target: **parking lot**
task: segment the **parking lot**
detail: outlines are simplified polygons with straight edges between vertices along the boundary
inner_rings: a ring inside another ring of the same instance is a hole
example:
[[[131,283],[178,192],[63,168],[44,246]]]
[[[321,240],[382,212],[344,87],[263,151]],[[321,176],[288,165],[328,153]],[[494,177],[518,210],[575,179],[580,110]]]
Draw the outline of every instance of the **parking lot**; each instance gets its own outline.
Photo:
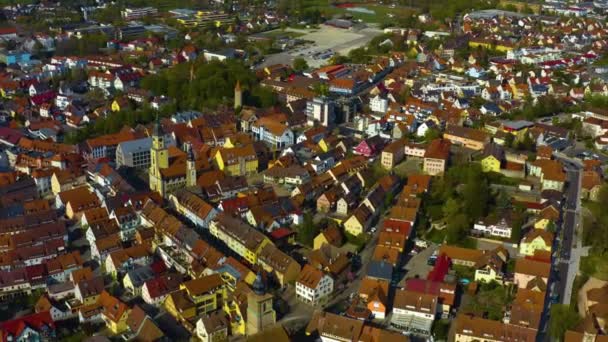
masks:
[[[382,34],[381,30],[369,27],[361,30],[346,30],[324,25],[320,25],[318,29],[303,30],[287,28],[286,32],[295,32],[303,34],[297,38],[311,42],[306,44],[298,46],[292,50],[272,55],[268,55],[262,66],[277,64],[291,64],[295,58],[304,58],[310,67],[318,67],[324,65],[335,54],[347,55],[351,50],[364,46],[372,39],[376,36]]]

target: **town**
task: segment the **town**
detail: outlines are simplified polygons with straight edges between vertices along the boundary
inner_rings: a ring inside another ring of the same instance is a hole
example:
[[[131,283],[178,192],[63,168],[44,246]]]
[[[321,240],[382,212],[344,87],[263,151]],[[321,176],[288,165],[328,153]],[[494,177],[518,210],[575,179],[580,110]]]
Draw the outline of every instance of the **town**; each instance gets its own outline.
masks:
[[[367,341],[518,341],[608,342],[608,212],[602,209],[608,195],[608,1],[431,0],[337,1],[305,0],[119,1],[3,1],[0,13],[0,341],[205,341]]]

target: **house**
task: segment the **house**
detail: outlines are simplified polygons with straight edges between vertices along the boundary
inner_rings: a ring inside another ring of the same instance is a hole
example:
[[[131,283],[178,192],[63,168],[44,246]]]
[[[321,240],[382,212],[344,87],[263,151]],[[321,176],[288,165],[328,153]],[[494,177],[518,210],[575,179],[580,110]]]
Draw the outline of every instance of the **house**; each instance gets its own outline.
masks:
[[[56,197],[56,205],[58,209],[65,208],[65,214],[70,219],[76,218],[79,219],[82,212],[87,209],[98,207],[100,206],[100,202],[97,196],[89,190],[86,186],[76,188],[58,193]]]
[[[154,321],[139,305],[135,305],[128,315],[127,322],[127,329],[123,334],[123,338],[129,341],[153,342],[162,340],[165,336],[161,329],[157,325]]]
[[[266,244],[259,253],[258,263],[267,272],[282,286],[297,279],[298,275],[301,271],[301,266],[291,257],[280,250],[273,244]]]
[[[481,166],[483,172],[494,172],[499,173],[503,164],[505,161],[505,154],[504,150],[502,146],[495,143],[488,143],[484,148],[482,153]]]
[[[560,212],[554,205],[549,205],[541,209],[536,218],[536,222],[534,224],[534,229],[546,229],[551,224],[557,222],[560,217]]]
[[[293,145],[295,142],[295,133],[289,128],[287,123],[283,114],[279,114],[277,115],[271,115],[260,118],[251,125],[251,132],[256,140],[265,142],[275,150],[281,150],[286,147]]]
[[[529,256],[533,256],[538,251],[542,251],[551,252],[552,250],[554,235],[553,233],[542,229],[533,229],[526,233],[523,237],[520,243],[519,250],[521,255]]]
[[[471,249],[447,245],[443,244],[439,250],[438,255],[445,255],[451,259],[454,265],[460,265],[469,267],[473,267],[482,256],[484,252],[480,250],[475,249]]]
[[[354,341],[358,341],[363,329],[364,322],[359,320],[349,318],[335,314],[323,311],[315,311],[305,331],[308,336],[314,333],[318,335],[323,342]]]
[[[40,341],[45,340],[51,340],[56,339],[55,324],[49,311],[44,311],[42,312],[36,313],[24,316],[14,319],[0,322],[0,340],[5,341],[27,341],[36,340]]]
[[[222,307],[222,305],[227,298],[227,289],[219,273],[210,275],[184,282],[180,286],[180,290],[185,292],[185,294],[190,301],[194,304],[197,315],[203,314],[207,314]],[[169,300],[171,296],[166,299]]]
[[[218,310],[207,314],[206,314],[199,318],[196,324],[196,334],[202,342],[229,342],[230,323],[224,311],[222,310]]]
[[[82,317],[82,311],[95,309],[100,312],[102,321],[105,323],[107,328],[114,334],[119,334],[127,330],[127,321],[131,309],[124,303],[104,290],[100,295],[96,303],[86,308],[82,309],[81,314]]]
[[[252,143],[241,147],[229,148],[220,148],[215,156],[215,160],[220,170],[231,176],[243,176],[249,174],[256,173],[258,170],[258,158]]]
[[[500,321],[496,321],[473,316],[474,315],[460,313],[453,322],[454,326],[454,342],[461,342],[485,341],[492,342],[532,342],[536,341],[537,330],[512,324],[506,324]]]
[[[426,173],[433,176],[440,175],[444,173],[448,162],[450,151],[451,144],[449,140],[441,139],[436,139],[431,142],[428,147],[424,155],[423,170]]]
[[[134,245],[130,247],[122,249],[122,248],[112,252],[107,256],[104,262],[105,268],[105,272],[114,276],[138,265],[141,266],[146,266],[152,263],[152,255],[149,245],[143,244],[145,245]]]
[[[502,214],[498,215],[489,216],[475,223],[472,231],[474,235],[475,234],[479,234],[492,237],[505,238],[510,238],[512,233],[512,225],[511,212],[503,212]]]
[[[156,276],[155,271],[149,266],[142,266],[128,270],[126,274],[122,280],[123,287],[134,296],[141,296],[142,288],[146,281],[153,280]]]
[[[354,236],[357,236],[367,231],[371,222],[374,213],[370,211],[368,207],[364,205],[360,205],[360,206],[356,208],[352,214],[344,223],[344,228],[346,232]]]
[[[169,199],[178,212],[184,216],[197,227],[207,229],[211,221],[217,214],[219,212],[204,200],[198,196],[186,189],[180,189],[169,196]]]
[[[141,296],[145,303],[155,306],[159,306],[163,303],[169,293],[177,291],[182,281],[182,277],[178,274],[172,273],[170,274],[163,275],[147,281],[143,285],[141,291]]]
[[[380,160],[381,164],[385,169],[390,170],[396,165],[402,161],[404,157],[405,151],[405,140],[400,139],[393,142],[387,145],[382,151]]]
[[[490,136],[486,133],[482,131],[476,129],[453,125],[449,125],[443,135],[443,138],[450,141],[452,144],[459,145],[472,150],[477,151],[483,150],[490,141]]]
[[[47,295],[42,295],[38,300],[35,305],[34,310],[37,313],[45,312],[49,312],[53,321],[56,322],[72,318],[76,316],[67,306],[65,302],[53,300]]]
[[[427,294],[437,296],[438,300],[438,313],[440,313],[443,318],[449,317],[452,309],[456,302],[457,288],[456,284],[451,284],[427,279],[414,278],[410,279],[407,279],[405,283],[405,289],[412,292]]]
[[[386,316],[388,305],[389,282],[381,279],[375,279],[368,277],[364,277],[361,281],[359,288],[358,296],[361,303],[365,304],[367,308],[375,319],[384,319]]]
[[[378,135],[373,136],[373,137],[362,140],[354,149],[354,153],[363,156],[367,158],[373,157],[377,155],[381,152],[383,147],[384,147],[385,143],[384,139]]]
[[[327,244],[338,247],[341,247],[343,243],[343,236],[339,228],[334,225],[330,225],[329,227],[322,231],[315,237],[313,245],[313,250],[319,249],[325,244]]]
[[[487,283],[494,282],[502,283],[503,281],[504,272],[505,264],[507,260],[502,258],[502,256],[497,253],[490,252],[484,251],[483,255],[478,260],[475,265],[475,275],[474,280],[477,282],[485,282]]]
[[[75,297],[81,305],[91,305],[97,302],[99,297],[104,289],[104,282],[102,277],[95,277],[93,278],[80,280],[76,285],[75,290]]]
[[[433,323],[437,315],[439,307],[438,298],[436,295],[410,291],[406,289],[400,289],[395,291],[392,315],[390,324],[395,327],[401,330],[407,331],[416,335],[430,336]]]
[[[305,265],[299,275],[296,281],[296,298],[301,301],[308,304],[315,305],[321,304],[327,302],[334,289],[334,280],[322,271],[315,268],[309,265]]]
[[[551,263],[521,258],[516,260],[514,272],[514,283],[520,288],[527,288],[536,281],[541,281],[544,287],[547,285],[548,280],[551,269]]]

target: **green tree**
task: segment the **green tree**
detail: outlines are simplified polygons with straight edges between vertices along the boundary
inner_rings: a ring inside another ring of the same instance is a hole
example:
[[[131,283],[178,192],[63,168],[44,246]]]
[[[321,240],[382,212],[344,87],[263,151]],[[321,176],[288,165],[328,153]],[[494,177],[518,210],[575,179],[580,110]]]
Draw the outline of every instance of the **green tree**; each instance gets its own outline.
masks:
[[[301,72],[306,70],[310,67],[309,66],[307,62],[304,58],[298,57],[299,58],[295,58],[293,62],[293,69],[297,72]]]
[[[425,133],[424,138],[425,142],[429,143],[430,142],[441,137],[441,133],[438,129],[434,128],[429,128]]]
[[[309,213],[304,214],[303,222],[298,228],[297,237],[298,241],[304,245],[311,247],[313,246],[314,238],[319,234],[320,230],[313,220],[313,216]]]
[[[555,304],[551,306],[550,313],[549,332],[552,337],[558,340],[562,340],[567,330],[571,330],[579,324],[581,320],[581,318],[575,310],[575,309],[568,305],[559,304]]]

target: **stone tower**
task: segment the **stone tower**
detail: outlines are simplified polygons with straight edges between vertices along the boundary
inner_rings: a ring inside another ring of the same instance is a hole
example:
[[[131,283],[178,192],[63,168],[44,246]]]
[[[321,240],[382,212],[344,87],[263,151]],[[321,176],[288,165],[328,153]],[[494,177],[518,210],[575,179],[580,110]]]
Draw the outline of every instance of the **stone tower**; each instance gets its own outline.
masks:
[[[196,168],[193,148],[191,142],[186,145],[187,150],[187,154],[188,158],[187,157],[186,182],[186,186],[188,187],[192,187],[196,186],[197,181],[196,172]]]
[[[273,296],[265,292],[265,285],[260,272],[259,271],[252,286],[254,292],[248,293],[247,306],[247,317],[246,334],[250,336],[262,331],[267,328],[273,326],[276,322],[276,314],[273,308]]]
[[[152,134],[152,147],[150,153],[149,185],[151,190],[160,193],[161,196],[165,197],[165,191],[161,173],[161,169],[167,168],[169,165],[169,160],[168,151],[166,147],[165,136],[159,121],[158,115],[157,115]]]
[[[240,83],[241,82],[237,80],[234,91],[234,108],[235,110],[242,106],[242,91]]]

